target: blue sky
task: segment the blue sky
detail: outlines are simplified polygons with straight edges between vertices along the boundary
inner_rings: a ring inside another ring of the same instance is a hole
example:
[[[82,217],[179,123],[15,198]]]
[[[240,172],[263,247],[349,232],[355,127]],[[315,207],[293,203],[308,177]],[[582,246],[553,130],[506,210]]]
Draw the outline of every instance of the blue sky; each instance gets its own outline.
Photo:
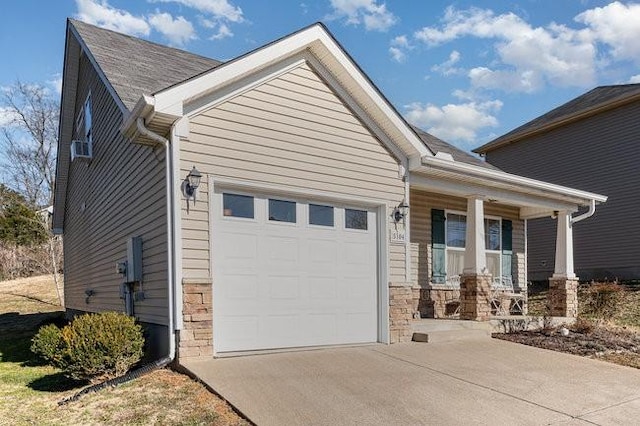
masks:
[[[22,0],[3,2],[3,24],[0,28],[0,86],[7,86],[17,79],[48,85],[52,91],[58,90],[63,59],[65,19],[70,17],[218,59],[227,60],[317,21],[324,22],[340,42],[389,99],[407,119],[439,137],[464,149],[474,148],[598,85],[640,83],[640,3],[587,0],[454,1],[358,0],[279,0],[261,1],[235,0],[64,0],[50,1]]]

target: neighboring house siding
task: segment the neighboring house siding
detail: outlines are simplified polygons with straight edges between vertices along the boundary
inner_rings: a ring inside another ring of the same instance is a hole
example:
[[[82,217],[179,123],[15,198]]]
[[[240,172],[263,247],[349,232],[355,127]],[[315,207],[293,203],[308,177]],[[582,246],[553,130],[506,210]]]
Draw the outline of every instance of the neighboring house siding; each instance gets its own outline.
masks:
[[[167,325],[167,249],[164,158],[164,150],[134,144],[124,139],[119,130],[122,123],[122,113],[100,79],[86,56],[82,54],[76,100],[76,115],[90,90],[93,104],[93,159],[89,161],[77,160],[71,162],[66,201],[64,238],[65,260],[65,304],[68,309],[84,311],[124,310],[124,304],[120,297],[121,276],[116,273],[116,262],[126,259],[127,238],[139,235],[143,240],[143,286],[145,300],[135,302],[135,314],[142,322]],[[90,289],[94,291],[87,304],[85,291]]]
[[[411,209],[411,240],[414,253],[417,245],[418,267],[417,276],[419,286],[424,287],[429,285],[432,268],[431,245],[431,209],[453,210],[466,212],[468,203],[466,199],[412,189],[410,201]],[[484,212],[485,216],[495,216],[512,221],[513,228],[512,233],[512,248],[513,252],[512,265],[514,284],[521,288],[526,288],[525,261],[525,248],[524,221],[519,219],[519,208],[496,204],[484,203]]]
[[[181,140],[181,176],[185,176],[194,164],[205,174],[251,182],[279,185],[302,191],[307,190],[323,191],[346,196],[369,197],[386,201],[390,211],[403,199],[404,185],[398,174],[398,163],[382,145],[308,66],[304,65],[198,115],[191,120],[189,140]],[[208,183],[203,179],[196,204],[182,210],[183,276],[187,279],[209,278],[208,211]],[[390,276],[392,281],[405,282],[404,246],[390,245]]]
[[[597,207],[595,216],[577,224],[573,227],[575,265],[576,273],[581,279],[604,278],[640,278],[640,246],[637,242],[637,237],[640,233],[640,221],[637,216],[640,209],[640,199],[637,195],[640,176],[637,169],[640,162],[640,121],[640,102],[634,102],[581,120],[491,151],[487,155],[487,161],[507,171],[534,178],[606,195],[609,197],[607,202]],[[529,265],[532,279],[547,279],[553,271],[555,232],[555,224],[550,219],[543,222],[529,221]],[[546,260],[547,268],[541,267]]]

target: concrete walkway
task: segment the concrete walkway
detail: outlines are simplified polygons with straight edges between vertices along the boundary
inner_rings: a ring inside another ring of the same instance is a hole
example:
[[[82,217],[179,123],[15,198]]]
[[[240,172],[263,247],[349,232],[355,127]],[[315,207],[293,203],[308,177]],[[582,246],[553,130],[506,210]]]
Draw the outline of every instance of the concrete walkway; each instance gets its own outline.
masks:
[[[315,350],[250,356],[186,363],[187,367],[258,425],[445,425],[464,424],[493,425],[542,425],[546,424],[581,425],[591,424],[606,425],[632,424],[640,420],[640,371],[607,363],[491,339],[436,343],[415,343]]]

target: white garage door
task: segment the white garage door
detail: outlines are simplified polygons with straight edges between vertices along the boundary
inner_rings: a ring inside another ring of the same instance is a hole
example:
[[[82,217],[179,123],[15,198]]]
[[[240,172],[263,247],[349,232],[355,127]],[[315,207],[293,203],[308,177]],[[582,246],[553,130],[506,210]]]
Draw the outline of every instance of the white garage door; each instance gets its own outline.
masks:
[[[340,206],[329,203],[302,202],[298,200],[222,191],[214,194],[213,250],[214,346],[217,352],[222,352],[372,342],[377,341],[377,260],[376,213],[365,208]]]

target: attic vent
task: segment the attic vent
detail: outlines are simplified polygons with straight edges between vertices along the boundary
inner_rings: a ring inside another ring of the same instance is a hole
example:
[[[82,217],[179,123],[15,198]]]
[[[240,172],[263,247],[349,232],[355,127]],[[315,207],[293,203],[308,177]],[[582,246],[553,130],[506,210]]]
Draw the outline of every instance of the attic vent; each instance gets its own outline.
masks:
[[[80,159],[92,159],[92,147],[90,141],[78,140],[73,140],[71,143],[71,160]]]

